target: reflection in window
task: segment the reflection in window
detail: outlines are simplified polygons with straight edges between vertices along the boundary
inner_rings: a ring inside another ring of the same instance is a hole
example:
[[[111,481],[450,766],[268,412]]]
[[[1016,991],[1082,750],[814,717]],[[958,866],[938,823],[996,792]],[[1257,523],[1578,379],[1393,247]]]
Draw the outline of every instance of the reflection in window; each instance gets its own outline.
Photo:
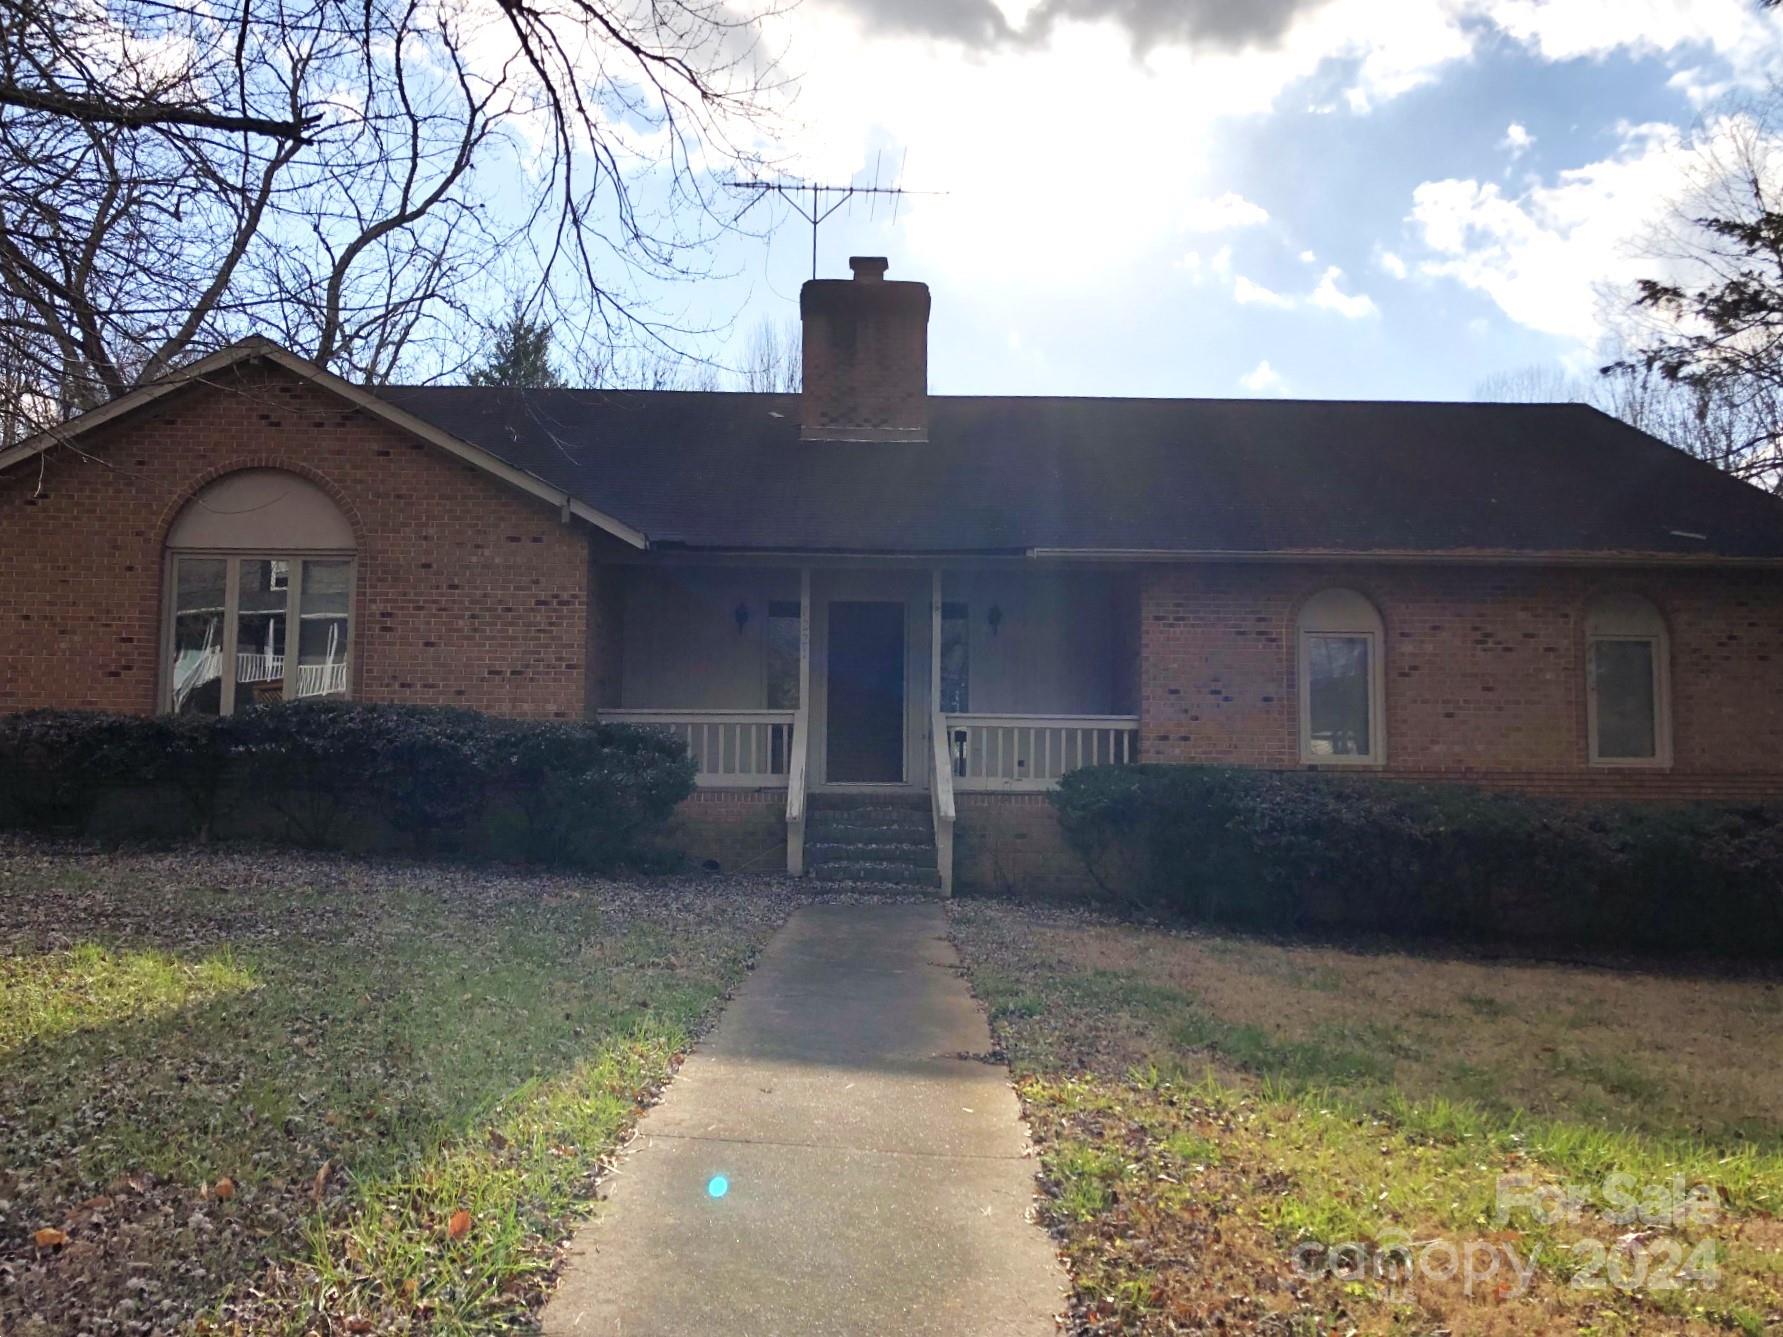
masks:
[[[171,668],[171,709],[178,714],[216,715],[222,708],[222,661],[228,562],[219,558],[182,558],[176,563]]]
[[[940,659],[940,708],[943,713],[956,714],[969,712],[969,622],[967,605],[960,602],[944,602],[942,606]]]
[[[289,590],[289,564],[283,561],[251,559],[240,561],[239,590],[237,608],[235,667],[236,677],[235,708],[284,699],[286,618]]]
[[[1371,753],[1369,637],[1358,635],[1307,634],[1306,643],[1309,712],[1308,733],[1310,752],[1316,756],[1365,757]]]
[[[176,713],[219,714],[288,698],[346,695],[349,679],[350,609],[353,564],[351,560],[178,555],[174,560],[167,706]]]
[[[298,662],[293,692],[297,698],[345,695],[347,688],[347,644],[351,562],[312,560],[303,563],[299,621]]]

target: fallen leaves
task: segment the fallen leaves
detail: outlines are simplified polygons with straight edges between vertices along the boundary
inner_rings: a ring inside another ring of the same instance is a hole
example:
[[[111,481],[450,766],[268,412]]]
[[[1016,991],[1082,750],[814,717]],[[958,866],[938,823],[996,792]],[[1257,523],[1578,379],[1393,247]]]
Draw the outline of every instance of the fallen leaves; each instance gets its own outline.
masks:
[[[60,1247],[68,1243],[69,1237],[65,1231],[56,1228],[46,1227],[35,1231],[32,1237],[35,1245],[40,1249],[47,1249]]]
[[[217,1180],[212,1189],[213,1195],[220,1201],[231,1201],[236,1195],[236,1187],[234,1181],[226,1176]]]
[[[472,1223],[472,1217],[469,1211],[464,1209],[458,1209],[449,1219],[446,1231],[448,1239],[455,1241],[463,1239],[470,1231]]]

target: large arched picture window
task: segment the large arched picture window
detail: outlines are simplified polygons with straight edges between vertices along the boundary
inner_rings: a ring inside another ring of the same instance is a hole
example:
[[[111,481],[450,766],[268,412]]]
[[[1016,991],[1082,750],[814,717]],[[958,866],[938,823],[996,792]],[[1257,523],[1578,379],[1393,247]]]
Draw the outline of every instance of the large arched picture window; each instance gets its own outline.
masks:
[[[233,474],[205,486],[184,508],[169,531],[162,707],[175,713],[224,714],[261,702],[347,695],[350,689],[355,540],[348,520],[320,488],[296,475],[262,468]]]
[[[1665,624],[1657,608],[1639,595],[1622,593],[1595,598],[1587,612],[1587,708],[1590,763],[1598,765],[1665,765],[1670,763],[1669,644]]]
[[[1382,666],[1384,635],[1381,618],[1369,599],[1351,590],[1329,589],[1316,594],[1303,605],[1298,624],[1299,745],[1302,762],[1320,764],[1379,764],[1384,761]]]

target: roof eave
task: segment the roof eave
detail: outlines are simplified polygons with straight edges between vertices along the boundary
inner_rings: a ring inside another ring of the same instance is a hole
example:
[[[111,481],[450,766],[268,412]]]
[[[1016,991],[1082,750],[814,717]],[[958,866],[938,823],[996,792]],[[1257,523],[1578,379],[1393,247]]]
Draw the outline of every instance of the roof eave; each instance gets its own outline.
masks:
[[[1070,560],[1135,563],[1176,562],[1235,562],[1349,561],[1353,562],[1479,565],[1643,566],[1662,565],[1783,568],[1783,556],[1741,556],[1711,553],[1684,553],[1655,551],[1527,550],[1362,550],[1326,549],[1229,550],[1219,549],[1133,549],[1034,547],[1025,555],[1036,560]]]

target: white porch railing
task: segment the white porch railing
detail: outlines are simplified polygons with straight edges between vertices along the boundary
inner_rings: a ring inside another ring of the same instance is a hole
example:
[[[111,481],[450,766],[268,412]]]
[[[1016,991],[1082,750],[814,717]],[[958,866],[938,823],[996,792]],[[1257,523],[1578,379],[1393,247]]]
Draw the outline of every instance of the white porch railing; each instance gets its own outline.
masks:
[[[1052,788],[1066,772],[1086,766],[1136,763],[1138,756],[1138,716],[1073,716],[956,714],[943,717],[954,788],[962,792],[1005,790],[1044,790]]]
[[[620,709],[599,711],[600,721],[661,728],[675,736],[685,745],[695,762],[695,783],[703,787],[779,787],[788,783],[796,711],[666,710]]]
[[[348,665],[344,662],[315,664],[299,664],[297,668],[296,694],[299,699],[319,696],[342,695],[347,691]]]

